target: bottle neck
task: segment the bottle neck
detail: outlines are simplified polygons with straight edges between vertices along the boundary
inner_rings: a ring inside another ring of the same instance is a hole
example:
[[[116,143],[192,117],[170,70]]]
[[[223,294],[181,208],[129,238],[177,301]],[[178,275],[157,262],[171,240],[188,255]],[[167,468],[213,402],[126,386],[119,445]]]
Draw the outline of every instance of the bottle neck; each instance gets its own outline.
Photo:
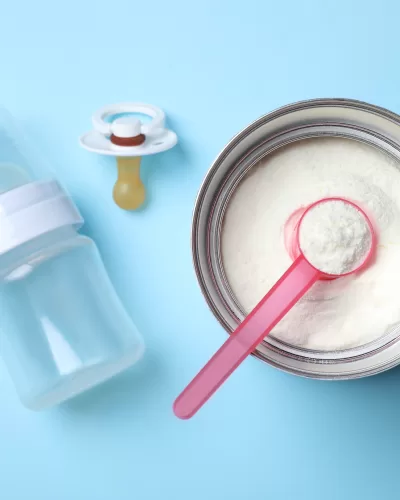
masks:
[[[88,239],[80,235],[74,226],[65,226],[39,236],[36,238],[18,246],[7,252],[0,254],[0,280],[6,279],[8,275],[12,273],[18,268],[25,265],[31,265],[32,262],[35,265],[69,249],[81,244]]]
[[[71,226],[81,227],[84,222],[75,204],[57,181],[35,181],[18,187],[0,195],[1,228],[0,249],[0,255],[21,247],[27,243],[32,242],[43,235],[47,235],[56,230]]]

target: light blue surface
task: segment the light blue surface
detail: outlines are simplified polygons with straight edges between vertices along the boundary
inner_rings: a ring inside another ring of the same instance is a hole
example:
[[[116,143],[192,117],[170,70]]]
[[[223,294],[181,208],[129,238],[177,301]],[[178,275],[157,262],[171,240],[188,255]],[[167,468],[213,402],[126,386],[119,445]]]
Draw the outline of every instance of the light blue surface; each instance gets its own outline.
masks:
[[[4,370],[0,367],[0,498],[6,500],[251,500],[390,499],[399,497],[400,411],[400,369],[366,380],[335,383],[305,380],[282,373],[253,359],[248,359],[210,403],[192,420],[184,423],[172,417],[171,404],[178,392],[227,336],[207,309],[193,274],[189,242],[191,213],[197,190],[210,163],[231,136],[260,115],[288,102],[315,97],[347,97],[365,100],[400,112],[400,83],[398,29],[400,7],[396,0],[375,2],[365,0],[309,1],[168,1],[98,0],[58,2],[47,0],[2,2],[0,40],[0,103],[10,109],[74,195],[87,221],[86,231],[97,240],[114,284],[145,338],[149,350],[141,363],[131,372],[52,412],[35,414],[21,407]],[[145,180],[150,192],[150,203],[143,213],[124,213],[110,199],[116,170],[112,162],[78,149],[77,137],[90,127],[90,114],[103,104],[135,99],[163,106],[180,138],[180,148],[144,161]]]

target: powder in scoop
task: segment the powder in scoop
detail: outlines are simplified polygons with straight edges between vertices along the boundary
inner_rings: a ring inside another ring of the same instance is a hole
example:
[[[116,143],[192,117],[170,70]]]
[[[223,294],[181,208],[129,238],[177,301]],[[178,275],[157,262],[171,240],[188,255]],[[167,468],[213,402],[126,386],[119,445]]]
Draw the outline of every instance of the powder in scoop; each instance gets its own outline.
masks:
[[[341,200],[330,200],[319,203],[307,211],[300,225],[299,238],[300,248],[307,259],[314,267],[327,274],[339,275],[352,272],[363,263],[371,247],[371,235],[369,226],[362,212],[351,204]]]

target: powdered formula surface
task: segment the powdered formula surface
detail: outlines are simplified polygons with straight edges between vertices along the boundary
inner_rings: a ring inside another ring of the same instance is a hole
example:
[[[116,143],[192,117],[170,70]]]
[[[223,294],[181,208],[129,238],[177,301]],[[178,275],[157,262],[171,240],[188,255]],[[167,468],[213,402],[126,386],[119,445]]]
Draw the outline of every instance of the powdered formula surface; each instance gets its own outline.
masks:
[[[377,230],[378,242],[374,263],[361,273],[329,281],[319,281],[279,323],[272,332],[273,336],[292,345],[317,350],[340,350],[365,344],[382,336],[400,322],[400,300],[398,296],[400,277],[400,171],[397,161],[374,148],[359,142],[338,138],[317,138],[302,141],[283,148],[268,157],[255,166],[237,188],[229,203],[224,219],[222,235],[222,255],[225,274],[236,299],[246,313],[250,312],[292,263],[284,244],[283,230],[286,221],[293,212],[325,197],[341,197],[349,199],[366,208]]]

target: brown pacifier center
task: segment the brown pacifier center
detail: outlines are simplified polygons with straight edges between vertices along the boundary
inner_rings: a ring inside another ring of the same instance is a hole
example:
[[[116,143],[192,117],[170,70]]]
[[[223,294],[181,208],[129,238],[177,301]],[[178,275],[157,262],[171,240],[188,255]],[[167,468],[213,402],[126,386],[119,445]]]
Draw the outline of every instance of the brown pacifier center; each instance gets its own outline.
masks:
[[[140,134],[136,136],[132,137],[122,138],[124,137],[119,137],[113,134],[110,137],[110,141],[114,144],[120,146],[130,147],[131,146],[138,146],[144,143],[145,141],[145,136],[144,134]]]

